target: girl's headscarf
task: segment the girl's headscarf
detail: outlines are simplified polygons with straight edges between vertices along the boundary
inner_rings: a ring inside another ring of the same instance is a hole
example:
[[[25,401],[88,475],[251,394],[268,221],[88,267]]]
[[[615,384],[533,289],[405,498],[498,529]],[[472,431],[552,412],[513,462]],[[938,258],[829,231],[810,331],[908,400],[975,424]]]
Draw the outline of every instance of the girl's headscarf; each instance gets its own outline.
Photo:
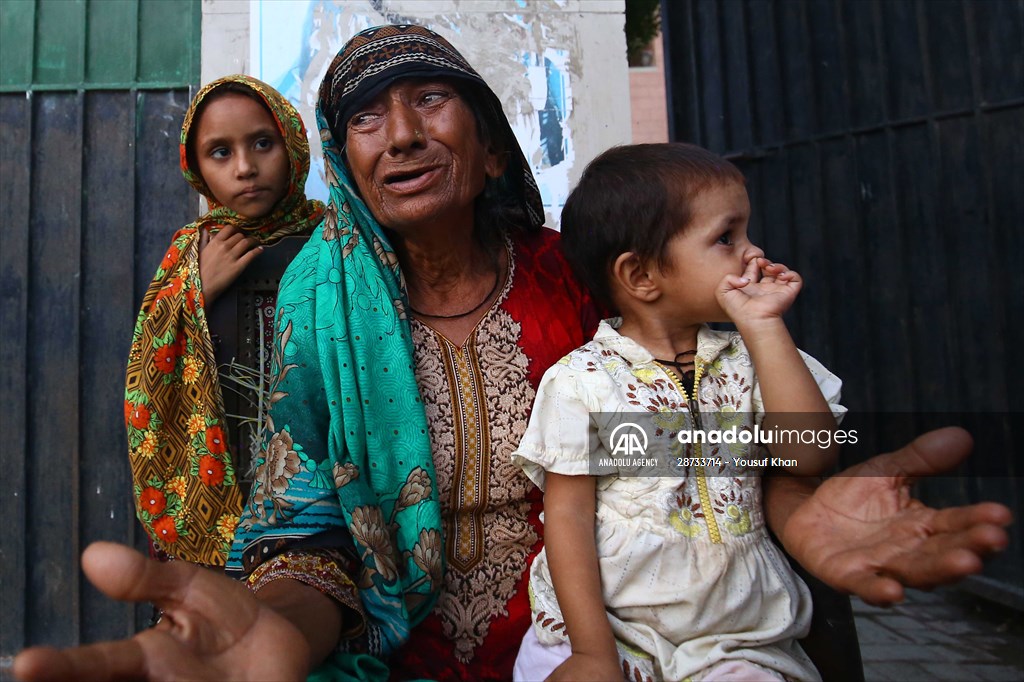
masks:
[[[304,186],[309,167],[309,150],[304,126],[296,109],[272,87],[245,75],[231,75],[207,84],[194,98],[184,120],[180,141],[180,163],[186,180],[209,201],[210,211],[176,233],[146,293],[135,326],[128,362],[124,408],[137,514],[156,547],[177,558],[207,565],[224,565],[242,505],[225,433],[224,410],[214,351],[204,310],[199,265],[199,240],[201,228],[213,233],[231,224],[266,246],[288,235],[309,233],[323,218],[324,205],[305,198]],[[284,140],[290,167],[288,191],[269,215],[250,220],[219,204],[195,169],[189,167],[188,141],[197,110],[210,95],[229,84],[238,84],[254,92],[272,115]]]
[[[429,30],[416,26],[384,26],[364,31],[350,40],[333,61],[321,86],[317,115],[331,197],[325,220],[286,271],[279,290],[270,415],[256,479],[229,558],[229,569],[252,574],[250,581],[258,582],[260,564],[283,550],[335,546],[340,535],[357,551],[356,574],[351,577],[366,617],[364,634],[342,647],[385,658],[406,642],[411,628],[429,614],[443,586],[443,547],[441,514],[426,417],[417,385],[403,277],[386,233],[362,201],[343,159],[346,113],[402,77],[447,77],[468,80],[498,117],[489,123],[502,126],[513,152],[498,199],[517,204],[529,218],[523,230],[539,224],[544,214],[538,190],[495,95],[450,44]],[[346,653],[335,656],[322,679],[381,679],[388,673],[367,657]]]

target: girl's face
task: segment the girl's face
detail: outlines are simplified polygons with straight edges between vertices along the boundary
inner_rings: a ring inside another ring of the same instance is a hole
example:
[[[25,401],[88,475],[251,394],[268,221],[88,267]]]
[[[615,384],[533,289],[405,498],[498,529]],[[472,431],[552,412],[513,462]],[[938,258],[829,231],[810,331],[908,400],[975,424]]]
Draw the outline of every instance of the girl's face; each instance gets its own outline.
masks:
[[[240,215],[250,219],[259,219],[269,214],[286,194],[290,178],[288,155],[282,137],[274,120],[265,107],[250,97],[236,93],[227,93],[207,104],[194,128],[194,148],[198,171],[216,200],[221,204]]]
[[[718,303],[716,292],[727,274],[742,276],[746,265],[751,259],[764,256],[763,250],[749,241],[747,231],[751,211],[747,192],[742,184],[731,182],[709,186],[692,199],[692,217],[689,225],[669,241],[666,247],[668,254],[666,266],[655,275],[660,281],[661,289],[672,301],[672,309],[691,322],[728,322],[729,318]]]

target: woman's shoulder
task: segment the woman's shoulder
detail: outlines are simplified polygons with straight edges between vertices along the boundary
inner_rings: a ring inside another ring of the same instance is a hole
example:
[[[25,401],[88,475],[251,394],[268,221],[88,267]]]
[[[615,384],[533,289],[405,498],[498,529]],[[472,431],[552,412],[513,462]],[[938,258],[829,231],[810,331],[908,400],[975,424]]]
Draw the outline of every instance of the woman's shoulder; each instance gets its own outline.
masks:
[[[537,317],[544,309],[565,323],[570,319],[574,320],[574,330],[564,346],[571,347],[591,338],[601,316],[588,292],[575,277],[562,250],[559,232],[542,226],[537,230],[527,233],[522,231],[509,235],[515,266],[515,276],[514,285],[518,293],[526,297],[530,316]]]
[[[512,233],[511,238],[513,247],[517,254],[527,255],[537,258],[542,258],[547,255],[556,258],[559,262],[564,264],[564,257],[561,250],[560,241],[560,233],[553,229],[543,226],[532,231],[518,230]]]
[[[321,259],[321,251],[327,247],[322,231],[322,224],[313,231],[291,259],[280,278],[280,292],[291,292],[292,288],[312,289],[316,279],[315,275]]]

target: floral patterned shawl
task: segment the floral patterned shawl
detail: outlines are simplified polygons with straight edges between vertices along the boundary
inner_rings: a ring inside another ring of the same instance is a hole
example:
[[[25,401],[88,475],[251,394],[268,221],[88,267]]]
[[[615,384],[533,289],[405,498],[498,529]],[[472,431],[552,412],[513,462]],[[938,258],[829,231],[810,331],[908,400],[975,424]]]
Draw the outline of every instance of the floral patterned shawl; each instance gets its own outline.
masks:
[[[155,546],[176,558],[208,565],[224,566],[242,504],[224,432],[224,411],[214,352],[204,310],[199,265],[199,237],[201,228],[213,232],[232,224],[263,244],[272,244],[284,236],[309,232],[323,219],[324,205],[305,198],[304,186],[309,167],[309,151],[305,128],[296,109],[272,87],[245,75],[230,75],[208,84],[196,95],[185,117],[180,140],[180,157],[183,176],[209,203],[210,211],[176,233],[145,295],[135,327],[128,361],[124,408],[137,514]],[[289,186],[285,196],[269,215],[252,221],[219,204],[195,168],[190,168],[186,146],[197,108],[210,94],[228,84],[239,84],[255,92],[274,117],[286,146],[290,165]]]

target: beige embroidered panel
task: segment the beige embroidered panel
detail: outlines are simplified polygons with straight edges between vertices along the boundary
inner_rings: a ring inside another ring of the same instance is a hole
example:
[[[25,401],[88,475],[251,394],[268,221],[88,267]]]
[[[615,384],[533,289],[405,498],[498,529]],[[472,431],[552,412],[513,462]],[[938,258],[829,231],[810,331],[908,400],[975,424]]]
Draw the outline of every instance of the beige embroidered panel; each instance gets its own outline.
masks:
[[[527,564],[529,549],[540,539],[528,520],[529,504],[525,500],[532,485],[510,458],[526,427],[528,411],[535,396],[527,377],[528,361],[519,344],[521,326],[499,307],[506,290],[460,349],[419,321],[412,321],[418,380],[427,413],[443,514],[447,564],[446,585],[435,611],[441,618],[445,636],[454,641],[457,660],[468,662],[487,635],[490,622],[503,613]]]

